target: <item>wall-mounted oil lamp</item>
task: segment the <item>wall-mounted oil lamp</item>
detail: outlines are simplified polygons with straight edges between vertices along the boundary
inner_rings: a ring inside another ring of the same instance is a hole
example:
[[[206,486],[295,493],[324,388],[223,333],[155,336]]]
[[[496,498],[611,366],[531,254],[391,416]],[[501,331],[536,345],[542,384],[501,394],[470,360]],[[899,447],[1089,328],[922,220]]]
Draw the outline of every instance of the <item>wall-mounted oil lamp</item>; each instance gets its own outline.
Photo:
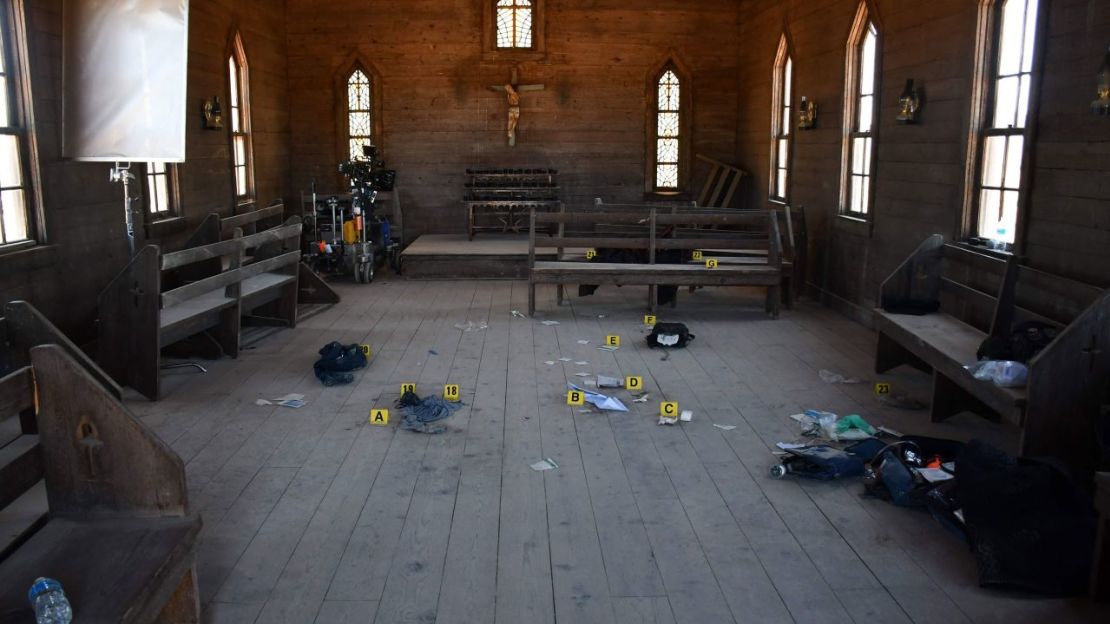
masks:
[[[815,103],[802,96],[800,104],[798,108],[798,128],[801,130],[808,130],[816,127],[817,117],[817,107]]]
[[[219,96],[215,96],[211,99],[203,101],[202,105],[202,109],[204,128],[208,130],[219,130],[223,129],[222,111]]]
[[[1104,61],[1097,75],[1097,92],[1098,98],[1091,105],[1093,114],[1105,115],[1110,114],[1110,48],[1108,48]]]
[[[914,84],[914,80],[911,78],[906,81],[905,87],[899,98],[899,112],[896,120],[899,124],[903,124],[907,125],[916,123],[921,106],[921,92]]]

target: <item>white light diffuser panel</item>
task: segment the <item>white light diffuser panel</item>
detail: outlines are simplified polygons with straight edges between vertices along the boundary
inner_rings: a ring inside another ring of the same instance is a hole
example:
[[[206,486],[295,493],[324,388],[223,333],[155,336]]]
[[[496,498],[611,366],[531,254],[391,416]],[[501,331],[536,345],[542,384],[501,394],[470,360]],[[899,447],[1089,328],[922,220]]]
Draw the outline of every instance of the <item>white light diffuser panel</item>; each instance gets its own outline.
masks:
[[[183,162],[185,157],[186,91],[188,39],[188,0],[64,0],[63,67],[63,156],[77,160],[116,162]]]

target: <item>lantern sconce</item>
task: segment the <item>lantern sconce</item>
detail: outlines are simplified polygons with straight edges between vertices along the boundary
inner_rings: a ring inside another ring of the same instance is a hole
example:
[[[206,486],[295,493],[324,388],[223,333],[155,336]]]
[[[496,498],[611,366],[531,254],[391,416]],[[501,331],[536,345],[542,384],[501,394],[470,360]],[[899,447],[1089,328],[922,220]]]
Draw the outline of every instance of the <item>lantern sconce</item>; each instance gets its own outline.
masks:
[[[816,126],[817,116],[817,107],[815,103],[808,100],[806,96],[802,96],[798,111],[798,128],[801,130],[807,130],[812,129]]]
[[[1102,65],[1097,75],[1097,92],[1098,98],[1091,103],[1092,113],[1100,115],[1105,115],[1110,114],[1110,48],[1108,48]]]
[[[896,119],[897,123],[905,125],[914,124],[918,121],[918,117],[922,102],[922,94],[921,89],[915,87],[914,80],[911,78],[906,81],[905,87],[899,98],[899,112]]]
[[[219,96],[214,96],[213,98],[202,102],[202,110],[204,129],[211,130],[219,130],[223,129],[222,109],[220,103]]]

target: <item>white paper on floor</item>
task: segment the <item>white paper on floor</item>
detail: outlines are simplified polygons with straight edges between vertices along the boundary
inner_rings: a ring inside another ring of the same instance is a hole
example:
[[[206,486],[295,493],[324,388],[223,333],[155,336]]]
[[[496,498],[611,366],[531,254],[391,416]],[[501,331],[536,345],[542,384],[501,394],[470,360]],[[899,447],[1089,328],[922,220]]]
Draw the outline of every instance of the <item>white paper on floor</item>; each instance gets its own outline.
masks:
[[[579,340],[576,342],[580,345],[587,345],[589,344],[589,340]]]
[[[545,458],[544,460],[531,464],[531,469],[539,472],[553,470],[558,468],[558,465],[553,460],[549,458]]]
[[[294,401],[303,400],[306,396],[303,394],[290,393],[283,396],[271,399],[276,402],[289,401]]]
[[[578,361],[574,363],[578,366],[588,366],[590,362],[586,361]]]
[[[670,418],[663,416],[661,416],[658,422],[659,425],[665,425],[672,426],[678,423],[678,418]]]
[[[518,318],[529,318],[518,310],[512,310],[511,313],[512,316]]]
[[[567,358],[563,357],[565,358],[559,358],[559,361],[564,362],[571,362],[572,360],[571,358]]]
[[[599,375],[597,377],[597,386],[600,388],[623,388],[624,384],[621,379]]]
[[[693,412],[689,410],[683,410],[680,415],[680,420],[683,422],[691,422],[693,418]]]
[[[255,401],[255,405],[262,406],[273,405],[273,402],[270,401],[265,399],[258,399]]]
[[[597,346],[597,350],[601,350],[610,352],[614,352],[620,348],[618,347],[607,345]]]
[[[721,429],[725,431],[730,431],[736,429],[737,427],[733,425],[728,425],[714,424],[714,427]]]
[[[555,365],[557,363],[554,361],[545,361],[544,364],[551,366]]]
[[[634,403],[646,403],[648,400],[650,396],[649,394],[644,394],[634,399],[633,400]]]
[[[561,324],[557,321],[550,320],[546,320],[541,322],[543,325],[548,326],[555,326]]]
[[[574,374],[577,377],[583,377],[581,378],[589,377],[591,374],[587,372],[578,372]]]

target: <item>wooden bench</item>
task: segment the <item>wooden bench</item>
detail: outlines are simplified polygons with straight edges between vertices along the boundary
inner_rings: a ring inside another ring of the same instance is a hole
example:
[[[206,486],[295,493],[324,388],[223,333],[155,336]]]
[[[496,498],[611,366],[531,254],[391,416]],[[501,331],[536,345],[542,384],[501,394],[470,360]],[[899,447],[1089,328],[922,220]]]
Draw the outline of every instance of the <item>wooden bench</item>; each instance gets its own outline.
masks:
[[[267,207],[255,209],[228,217],[223,217],[217,213],[210,213],[183,246],[187,249],[230,239],[236,230],[240,230],[245,234],[257,233],[283,226],[284,205],[279,201]],[[301,264],[298,269],[297,303],[317,307],[313,310],[317,312],[340,301],[340,296],[328,283],[306,265]],[[241,266],[249,266],[256,258],[263,259],[273,256],[277,248],[285,249],[284,244],[270,241],[257,248],[245,248],[241,262]],[[259,311],[249,307],[243,307],[243,314],[249,317],[248,322],[255,324],[269,324],[270,319],[279,318],[278,324],[285,325],[281,310],[276,310],[271,304],[271,309]],[[192,271],[181,274],[191,279],[199,279],[212,274],[219,270],[214,260],[207,264],[197,264]],[[298,314],[298,318],[306,318],[309,314]],[[302,227],[302,238],[307,234]],[[296,221],[292,216],[287,223]]]
[[[940,302],[938,311],[921,315],[893,313],[880,308],[874,313],[878,337],[875,369],[878,374],[907,363],[933,374],[932,417],[935,422],[966,410],[1000,418],[1022,428],[1022,455],[1052,455],[1089,474],[1097,451],[1092,430],[1110,371],[1110,332],[1105,331],[1110,317],[1110,292],[1020,265],[1015,259],[1007,262],[961,246],[945,243],[943,236],[931,236],[882,284],[880,298],[886,308],[893,302]],[[1067,327],[1029,363],[1029,378],[1025,388],[1000,388],[991,382],[977,380],[964,367],[977,362],[977,349],[989,335],[1007,339],[1016,321],[1041,320]]]
[[[792,210],[790,206],[784,205],[781,210],[776,209],[779,219],[779,226],[782,273],[782,299],[787,308],[792,308],[798,291],[805,278],[808,243],[804,210]],[[695,249],[706,256],[717,258],[721,265],[740,264],[765,264],[768,251],[765,246],[756,245],[751,249],[713,249],[705,248]],[[719,209],[699,208],[696,202],[672,202],[660,205],[661,214],[680,214],[690,212],[721,214],[763,213],[763,211],[742,211],[734,209]],[[599,197],[594,200],[594,210],[625,211],[646,211],[654,204],[620,204],[606,203]],[[620,232],[636,226],[602,225],[596,229],[605,232]],[[686,228],[694,235],[703,228]]]
[[[31,304],[25,301],[11,301],[0,307],[0,377],[30,364],[29,356],[31,348],[45,344],[57,344],[78,362],[82,364],[92,377],[111,395],[117,398],[122,396],[121,389],[110,376],[97,366],[94,361],[72,342]]]
[[[0,542],[0,623],[34,622],[34,615],[26,594],[38,576],[60,580],[73,609],[75,622],[106,623],[199,623],[200,614],[195,567],[196,542],[202,521],[188,511],[185,471],[181,459],[136,418],[60,345],[45,345],[31,348],[30,365],[0,379],[0,423],[37,404],[37,434],[0,440],[0,511],[23,504],[22,498],[44,481],[49,510],[32,514],[14,540]]]
[[[535,312],[535,286],[539,283],[557,284],[558,303],[562,304],[564,284],[648,285],[649,309],[654,312],[657,307],[655,288],[661,285],[686,286],[758,286],[767,288],[766,312],[774,318],[778,316],[782,269],[776,211],[758,212],[705,213],[689,211],[673,214],[665,206],[647,206],[637,210],[613,210],[610,205],[604,210],[590,209],[552,213],[532,211],[530,215],[529,258],[529,313]],[[711,269],[704,264],[660,264],[656,262],[658,252],[675,250],[688,253],[704,247],[727,249],[748,249],[761,247],[767,251],[766,261],[759,264],[724,265]],[[611,263],[567,261],[563,252],[570,248],[617,249],[642,250],[648,259],[646,263]],[[537,226],[554,225],[557,234],[542,241],[544,246],[557,248],[557,261],[537,262],[535,257]],[[729,226],[733,228],[743,225],[750,229],[700,230],[697,236],[688,236],[689,228],[697,226]],[[612,225],[631,227],[622,233],[597,232],[597,228]]]
[[[294,216],[286,225],[247,236],[236,233],[232,239],[164,254],[154,245],[145,246],[101,294],[98,301],[100,318],[98,348],[100,365],[118,382],[131,386],[152,400],[160,397],[160,352],[162,347],[203,332],[208,333],[225,355],[238,357],[242,313],[273,302],[277,311],[274,321],[295,328],[301,222]],[[178,280],[175,273],[183,269],[194,269],[187,279]],[[251,264],[242,263],[249,250],[254,250]],[[197,276],[195,265],[203,265],[207,269]]]

